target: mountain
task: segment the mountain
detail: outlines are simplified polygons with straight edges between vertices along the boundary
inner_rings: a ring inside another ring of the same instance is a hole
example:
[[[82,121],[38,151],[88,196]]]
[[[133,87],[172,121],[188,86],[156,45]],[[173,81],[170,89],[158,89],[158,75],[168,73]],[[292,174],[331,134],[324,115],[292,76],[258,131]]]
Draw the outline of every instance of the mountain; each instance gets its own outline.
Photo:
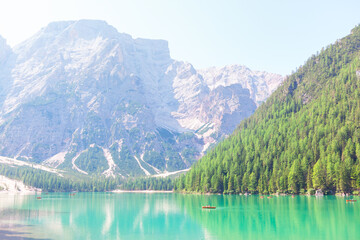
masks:
[[[177,186],[180,190],[202,192],[235,193],[243,192],[265,193],[313,193],[315,189],[319,189],[326,193],[333,193],[338,192],[358,194],[360,187],[360,54],[360,25],[352,30],[351,34],[324,49],[319,53],[310,57],[295,73],[287,77],[282,84],[255,112],[251,117],[243,121],[230,137],[223,141],[196,163],[188,173],[178,181]]]
[[[82,175],[96,174],[128,176],[149,175],[185,169],[195,161],[212,145],[233,131],[239,122],[253,113],[257,107],[282,80],[280,75],[261,72],[252,72],[245,67],[231,66],[216,70],[212,69],[197,71],[191,64],[171,59],[167,42],[163,40],[133,39],[130,35],[118,32],[115,28],[103,21],[91,20],[80,20],[51,23],[27,40],[12,49],[6,45],[4,40],[0,39],[0,155],[49,166],[55,168],[74,171]],[[225,72],[220,82],[215,79],[221,72]],[[243,71],[247,76],[241,77]]]
[[[0,72],[0,106],[2,106],[5,96],[6,98],[6,93],[9,87],[12,84],[11,79],[11,69],[12,59],[13,53],[11,48],[7,44],[5,39],[0,36],[0,67],[1,65]]]
[[[0,36],[0,64],[2,64],[7,60],[9,56],[12,52],[11,48],[7,44],[5,39],[4,38]]]
[[[198,71],[203,76],[204,80],[211,90],[212,90],[220,86],[230,86],[234,84],[241,84],[242,87],[249,90],[251,99],[253,99],[258,106],[265,101],[270,94],[277,88],[282,79],[278,74],[263,72],[265,71],[252,71],[245,66],[235,65],[231,65],[223,67],[213,67]]]

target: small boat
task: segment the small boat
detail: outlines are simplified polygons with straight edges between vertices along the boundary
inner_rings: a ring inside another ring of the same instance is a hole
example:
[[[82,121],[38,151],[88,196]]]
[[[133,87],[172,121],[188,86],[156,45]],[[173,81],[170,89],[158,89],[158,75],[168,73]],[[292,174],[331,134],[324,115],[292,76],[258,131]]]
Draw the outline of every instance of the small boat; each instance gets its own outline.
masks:
[[[37,199],[41,199],[41,197],[37,197]]]
[[[348,199],[347,201],[346,199],[346,203],[351,202],[356,202],[357,200],[352,199]]]
[[[266,198],[270,199],[273,197],[269,196]]]
[[[209,206],[211,205],[207,206],[202,206],[203,209],[216,209],[216,207],[214,206]]]
[[[260,199],[263,199],[264,197],[265,196],[260,196]]]

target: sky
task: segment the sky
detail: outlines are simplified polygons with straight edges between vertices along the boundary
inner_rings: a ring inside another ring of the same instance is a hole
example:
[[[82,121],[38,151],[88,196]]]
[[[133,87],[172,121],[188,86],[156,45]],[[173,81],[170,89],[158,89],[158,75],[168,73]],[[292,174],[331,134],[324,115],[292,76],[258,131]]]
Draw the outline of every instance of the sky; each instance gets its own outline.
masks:
[[[299,1],[287,0],[251,0],[246,1],[236,0],[107,0],[0,0],[0,35],[5,38],[10,46],[14,46],[30,37],[49,23],[54,21],[88,19],[95,19],[104,20],[121,32],[127,33],[136,38],[164,39],[169,42],[170,54],[173,59],[190,62],[197,68],[235,64],[245,65],[253,70],[261,70],[288,75],[307,60],[310,56],[328,45],[349,34],[352,28],[360,23],[360,0],[303,0]]]

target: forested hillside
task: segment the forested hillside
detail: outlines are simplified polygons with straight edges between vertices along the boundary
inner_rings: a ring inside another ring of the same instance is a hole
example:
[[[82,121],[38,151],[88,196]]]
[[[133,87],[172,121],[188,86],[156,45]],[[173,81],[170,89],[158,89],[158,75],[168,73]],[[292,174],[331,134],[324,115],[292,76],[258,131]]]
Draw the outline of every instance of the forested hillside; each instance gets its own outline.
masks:
[[[177,188],[184,191],[226,193],[253,192],[264,193],[287,192],[299,193],[314,189],[321,189],[326,192],[332,193],[339,192],[354,192],[360,188],[360,89],[360,26],[352,30],[351,34],[324,49],[312,56],[276,90],[266,102],[257,109],[254,115],[242,122],[232,135],[207,154],[184,176],[177,181]]]

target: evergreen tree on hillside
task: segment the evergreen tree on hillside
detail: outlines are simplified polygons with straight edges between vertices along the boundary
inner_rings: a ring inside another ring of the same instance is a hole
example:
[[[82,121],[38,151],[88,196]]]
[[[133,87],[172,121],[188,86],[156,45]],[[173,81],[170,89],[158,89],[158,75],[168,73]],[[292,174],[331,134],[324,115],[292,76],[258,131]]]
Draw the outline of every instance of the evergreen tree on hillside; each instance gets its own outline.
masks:
[[[261,193],[288,192],[299,193],[313,188],[328,191],[351,192],[360,189],[360,56],[360,27],[355,27],[350,35],[323,49],[316,55],[311,56],[296,72],[286,78],[283,83],[251,117],[241,122],[239,126],[232,135],[219,144],[192,167],[190,171],[176,182],[177,189],[188,191],[224,193],[254,192]]]

